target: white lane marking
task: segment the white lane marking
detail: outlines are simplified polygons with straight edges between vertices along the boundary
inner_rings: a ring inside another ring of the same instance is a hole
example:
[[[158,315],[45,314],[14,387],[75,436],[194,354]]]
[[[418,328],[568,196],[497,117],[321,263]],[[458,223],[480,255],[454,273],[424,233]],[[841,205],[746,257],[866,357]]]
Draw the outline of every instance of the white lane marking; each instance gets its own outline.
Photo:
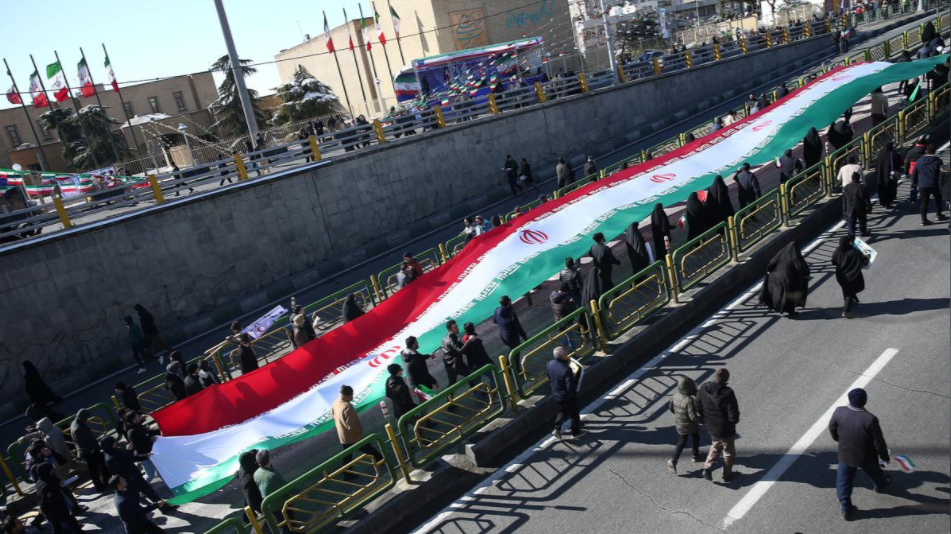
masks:
[[[721,529],[726,529],[738,520],[742,519],[767,492],[826,429],[833,413],[836,408],[848,404],[848,392],[856,388],[864,388],[881,371],[898,352],[896,348],[889,348],[882,353],[846,390],[835,402],[762,478],[752,488],[728,513],[721,524]]]
[[[525,450],[503,467],[496,470],[462,498],[446,507],[438,514],[415,530],[412,534],[424,534],[431,531],[457,511],[465,511],[466,501],[472,501],[472,496],[482,494],[490,489],[494,483],[508,473],[511,465],[528,465],[531,456],[558,442],[549,434]],[[757,282],[742,295],[712,316],[714,319],[694,328],[666,350],[659,354],[626,378],[625,383],[634,384],[647,372],[656,368],[668,355],[679,352],[684,346],[693,341],[709,326],[724,316],[724,312],[732,310],[752,297],[760,288],[762,282]],[[612,392],[598,399],[587,406],[581,411],[583,420],[602,406],[606,401],[616,399],[615,393],[620,396],[619,388],[615,388]],[[844,226],[844,221],[840,221],[821,235],[803,250],[804,254],[811,252],[838,230]]]

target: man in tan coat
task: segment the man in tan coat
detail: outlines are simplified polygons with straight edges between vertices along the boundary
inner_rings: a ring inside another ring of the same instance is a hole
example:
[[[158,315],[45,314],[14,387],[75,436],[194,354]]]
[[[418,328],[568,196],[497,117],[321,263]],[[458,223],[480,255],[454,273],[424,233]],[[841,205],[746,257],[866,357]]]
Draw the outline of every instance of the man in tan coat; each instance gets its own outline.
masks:
[[[362,425],[357,412],[351,402],[353,398],[353,388],[344,384],[340,389],[340,398],[332,404],[332,415],[341,445],[344,451],[364,438]],[[384,458],[371,444],[367,444],[360,448],[360,452],[373,456],[378,462]],[[348,454],[343,459],[343,464],[346,465],[352,461],[352,454]]]

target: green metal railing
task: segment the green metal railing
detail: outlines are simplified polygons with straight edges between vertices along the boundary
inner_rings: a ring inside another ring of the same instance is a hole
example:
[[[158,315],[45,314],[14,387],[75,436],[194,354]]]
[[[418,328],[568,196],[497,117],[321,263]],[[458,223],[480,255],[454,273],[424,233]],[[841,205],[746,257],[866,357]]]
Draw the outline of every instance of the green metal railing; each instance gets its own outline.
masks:
[[[380,303],[375,298],[372,284],[360,279],[360,281],[303,307],[303,311],[310,319],[318,332],[326,331],[331,329],[342,321],[342,305],[351,294],[355,295],[355,299],[364,311]]]
[[[467,234],[462,233],[450,239],[445,243],[444,248],[449,258],[455,257],[462,249],[466,243]]]
[[[385,296],[392,296],[398,289],[398,285],[396,276],[400,269],[403,261],[383,270],[378,274],[377,278],[381,287],[381,293]],[[439,250],[434,247],[414,255],[414,258],[419,261],[425,273],[441,265],[441,260]]]
[[[761,241],[771,233],[781,227],[783,222],[782,209],[782,201],[779,188],[775,188],[763,194],[759,199],[742,209],[738,210],[731,220],[732,236],[734,246],[737,254],[748,250]]]
[[[673,251],[671,256],[676,279],[674,284],[679,292],[683,292],[696,285],[732,260],[732,248],[729,240],[728,223],[722,222]]]
[[[249,534],[249,526],[234,518],[226,518],[218,524],[204,533],[206,534]]]
[[[555,347],[562,346],[568,350],[569,357],[581,360],[593,354],[597,348],[593,340],[595,333],[593,327],[595,318],[586,305],[541,331],[510,351],[508,359],[518,396],[525,399],[548,382],[546,368]]]
[[[664,307],[670,300],[669,282],[667,278],[667,269],[664,261],[657,261],[614,287],[621,292],[611,291],[601,296],[598,305],[605,334],[609,340],[614,340]]]
[[[786,204],[785,211],[789,219],[798,214],[808,207],[823,198],[827,193],[826,164],[821,162],[805,170],[787,181],[783,186],[784,192],[783,199]]]

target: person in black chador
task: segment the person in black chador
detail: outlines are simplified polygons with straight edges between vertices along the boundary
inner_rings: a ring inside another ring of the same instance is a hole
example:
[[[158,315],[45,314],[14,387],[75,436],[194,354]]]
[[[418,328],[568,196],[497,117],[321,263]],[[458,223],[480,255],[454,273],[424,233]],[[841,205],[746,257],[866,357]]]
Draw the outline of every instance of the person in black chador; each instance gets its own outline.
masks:
[[[804,259],[799,248],[796,243],[791,242],[778,252],[770,261],[767,266],[767,273],[760,294],[760,303],[781,314],[786,313],[788,317],[793,317],[797,314],[796,307],[805,307],[808,290],[808,279],[810,275],[810,269],[808,264]]]

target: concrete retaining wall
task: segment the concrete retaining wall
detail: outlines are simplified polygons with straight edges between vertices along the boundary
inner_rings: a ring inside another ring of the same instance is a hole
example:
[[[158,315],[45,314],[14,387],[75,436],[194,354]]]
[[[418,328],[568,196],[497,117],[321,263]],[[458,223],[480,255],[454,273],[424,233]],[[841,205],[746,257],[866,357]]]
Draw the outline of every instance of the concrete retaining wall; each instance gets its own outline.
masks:
[[[506,154],[528,158],[543,175],[559,155],[600,154],[627,143],[811,61],[832,47],[828,38],[816,38],[587,95],[580,95],[349,154],[316,168],[263,179],[56,234],[0,252],[0,325],[0,389],[8,403],[24,406],[20,362],[30,359],[64,392],[131,361],[122,320],[137,302],[152,310],[169,342],[201,333],[362,260],[461,217],[507,194],[499,169]],[[0,411],[9,413],[13,406],[6,404]]]

